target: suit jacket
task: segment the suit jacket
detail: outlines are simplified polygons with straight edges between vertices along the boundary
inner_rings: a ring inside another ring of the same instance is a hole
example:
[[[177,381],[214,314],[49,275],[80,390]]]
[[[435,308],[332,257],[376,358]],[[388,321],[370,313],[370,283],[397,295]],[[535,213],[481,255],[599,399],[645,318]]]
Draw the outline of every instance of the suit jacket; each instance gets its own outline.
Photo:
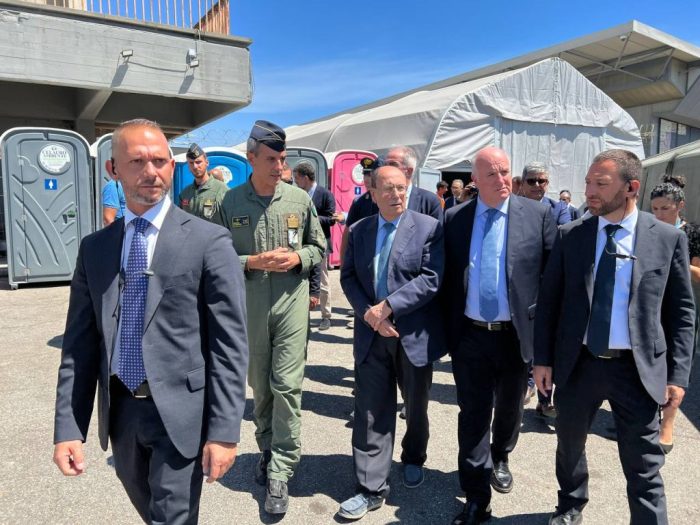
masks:
[[[245,382],[248,357],[244,277],[228,231],[171,206],[160,229],[151,264],[153,275],[149,280],[142,343],[144,364],[153,399],[172,442],[184,457],[191,458],[199,455],[204,440],[238,442],[245,400]],[[121,220],[85,238],[81,243],[72,284],[58,379],[54,441],[86,440],[96,389],[98,394],[98,421],[100,444],[105,451],[108,445],[110,400],[109,389],[112,351],[117,338],[120,264],[125,221]]]
[[[409,199],[407,208],[414,211],[433,217],[439,221],[443,221],[443,211],[439,200],[435,194],[421,188],[414,186],[411,190],[411,194]]]
[[[393,310],[393,320],[399,334],[402,346],[412,364],[416,366],[424,366],[444,354],[443,333],[439,310],[435,305],[435,299],[442,278],[444,261],[442,225],[437,219],[406,209],[396,231],[389,260],[387,300]],[[379,336],[363,319],[366,310],[379,302],[375,295],[373,262],[378,228],[378,216],[373,215],[351,226],[347,251],[343,263],[340,280],[343,289],[355,312],[353,349],[356,362],[362,362],[367,356],[374,338]]]
[[[348,228],[360,220],[366,217],[377,214],[378,210],[377,206],[373,201],[369,192],[367,191],[353,201],[346,218],[346,227]]]
[[[579,211],[579,209],[574,206],[570,204],[568,206],[568,210],[572,221],[576,220],[582,215]]]
[[[556,225],[559,226],[568,223],[572,221],[572,217],[569,211],[569,206],[565,203],[561,201],[556,201],[546,196],[542,199],[542,203],[548,204],[551,209],[552,216]]]
[[[445,206],[444,211],[445,213],[451,208],[457,205],[461,204],[461,202],[456,201],[454,195],[449,197],[445,200]]]
[[[531,361],[533,354],[533,341],[534,319],[540,281],[556,232],[551,213],[541,203],[522,197],[510,195],[506,248],[506,276],[511,319],[519,339],[521,356],[524,361]],[[445,216],[445,256],[447,261],[441,295],[447,329],[447,342],[450,353],[457,352],[462,333],[468,289],[468,268],[471,239],[475,217],[477,198],[450,209]]]
[[[316,188],[313,195],[312,200],[317,212],[319,221],[327,241],[327,251],[332,252],[331,235],[331,227],[334,223],[332,217],[335,212],[336,206],[335,199],[332,193],[327,189],[317,184]]]
[[[650,214],[640,211],[635,234],[635,254],[637,259],[633,264],[630,292],[629,313],[629,329],[633,355],[642,382],[653,399],[661,405],[664,401],[666,384],[673,384],[687,388],[694,338],[695,311],[689,275],[687,241],[685,234],[671,226],[658,221]],[[588,323],[595,279],[594,272],[598,217],[592,216],[565,226],[560,229],[544,275],[547,286],[541,290],[536,320],[535,353],[534,364],[553,367],[554,381],[559,386],[565,385],[579,357]]]

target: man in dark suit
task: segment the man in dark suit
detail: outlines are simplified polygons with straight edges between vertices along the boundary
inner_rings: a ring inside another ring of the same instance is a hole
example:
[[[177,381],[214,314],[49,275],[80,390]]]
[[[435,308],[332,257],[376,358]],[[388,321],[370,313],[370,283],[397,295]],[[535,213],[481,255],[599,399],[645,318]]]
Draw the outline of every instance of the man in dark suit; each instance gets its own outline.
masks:
[[[392,166],[397,167],[405,173],[409,183],[407,195],[407,209],[431,216],[440,221],[443,219],[443,211],[437,196],[431,192],[423,189],[412,184],[413,177],[417,164],[417,156],[415,152],[412,148],[405,146],[398,146],[389,150],[383,160],[381,161],[381,165]]]
[[[464,183],[462,179],[457,178],[452,181],[450,188],[452,195],[446,199],[444,208],[445,212],[449,209],[463,202],[461,195],[464,190]]]
[[[427,409],[432,376],[432,363],[444,350],[440,314],[434,303],[443,271],[442,225],[439,220],[406,209],[406,195],[409,183],[405,173],[395,167],[384,166],[373,174],[373,190],[380,214],[363,219],[351,228],[347,252],[341,271],[341,284],[355,312],[354,337],[355,377],[355,418],[352,441],[357,494],[341,504],[339,515],[347,519],[359,519],[367,512],[380,507],[389,491],[388,479],[392,460],[396,417],[396,384],[402,381],[408,428],[402,442],[403,481],[406,488],[417,488],[422,482],[429,432]]]
[[[320,278],[320,305],[322,318],[318,330],[326,330],[330,329],[331,309],[331,290],[329,278],[328,257],[332,251],[331,234],[331,226],[336,223],[337,216],[335,212],[336,208],[335,199],[330,191],[316,183],[316,176],[314,166],[308,162],[301,162],[295,166],[293,173],[295,184],[309,194],[316,209],[321,227],[326,239],[327,247],[322,260],[313,271],[314,275],[317,270]]]
[[[559,485],[558,506],[549,524],[564,525],[582,523],[582,510],[588,500],[588,474],[585,447],[587,435],[595,415],[604,400],[609,400],[617,428],[619,453],[627,483],[627,496],[633,524],[668,524],[663,483],[659,472],[665,457],[659,443],[658,405],[680,406],[689,379],[694,333],[694,306],[689,274],[687,240],[683,232],[656,220],[652,215],[637,210],[636,201],[640,186],[641,163],[633,153],[623,150],[609,150],[595,157],[586,177],[586,198],[591,216],[561,228],[545,272],[536,318],[534,373],[539,390],[548,393],[556,383],[555,402],[558,411],[556,469]]]
[[[96,389],[98,393],[99,442],[105,451],[110,439],[116,473],[145,523],[192,524],[197,523],[203,472],[210,484],[223,476],[235,460],[245,400],[245,380],[248,356],[243,275],[228,232],[222,227],[203,221],[173,206],[167,194],[171,184],[174,167],[166,138],[156,123],[145,120],[133,120],[120,125],[114,132],[108,171],[124,185],[127,207],[124,218],[85,238],[81,244],[72,285],[57,388],[54,461],[66,476],[80,475],[85,471],[82,443],[86,440]]]
[[[581,215],[576,207],[571,204],[571,195],[570,191],[565,189],[565,190],[560,191],[559,197],[561,202],[563,202],[567,205],[572,221],[578,219]]]
[[[546,196],[549,185],[549,173],[547,168],[544,163],[538,162],[531,162],[524,167],[522,177],[521,195],[531,199],[536,200],[549,205],[555,224],[558,226],[571,222],[572,219],[567,204],[555,201]]]
[[[460,412],[458,423],[460,485],[468,497],[463,512],[453,520],[454,525],[482,523],[490,518],[491,486],[501,493],[512,491],[513,479],[508,466],[509,455],[516,445],[523,413],[523,401],[527,386],[528,365],[532,358],[533,322],[540,280],[556,232],[549,209],[540,204],[511,194],[511,175],[509,159],[503,150],[490,146],[478,152],[473,162],[472,178],[479,191],[478,198],[448,210],[445,221],[445,278],[441,287],[448,348],[451,354]],[[493,440],[489,436],[493,410]]]

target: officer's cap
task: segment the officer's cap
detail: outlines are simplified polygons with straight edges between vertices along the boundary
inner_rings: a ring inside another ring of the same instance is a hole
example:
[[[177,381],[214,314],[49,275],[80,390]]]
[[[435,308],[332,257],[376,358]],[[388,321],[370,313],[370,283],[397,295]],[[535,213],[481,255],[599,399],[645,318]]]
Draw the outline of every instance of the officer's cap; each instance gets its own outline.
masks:
[[[189,147],[186,153],[186,158],[194,160],[203,155],[205,155],[205,153],[201,147],[197,143],[192,143]]]
[[[363,174],[368,174],[379,167],[381,167],[380,158],[374,159],[370,157],[363,157],[360,161],[363,170]]]
[[[286,134],[284,130],[275,124],[271,122],[263,120],[258,120],[255,123],[250,133],[250,137],[278,152],[283,152],[286,148]]]

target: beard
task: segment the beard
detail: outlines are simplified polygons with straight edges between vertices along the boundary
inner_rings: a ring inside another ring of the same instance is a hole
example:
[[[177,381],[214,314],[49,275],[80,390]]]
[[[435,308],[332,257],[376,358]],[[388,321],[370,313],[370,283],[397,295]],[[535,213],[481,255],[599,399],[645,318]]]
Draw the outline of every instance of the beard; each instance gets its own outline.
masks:
[[[169,190],[169,187],[163,186],[160,190],[160,192],[154,196],[152,195],[144,195],[139,193],[137,188],[129,193],[130,200],[138,204],[146,206],[152,206],[162,201]]]
[[[601,201],[600,207],[598,209],[594,209],[589,206],[589,210],[592,215],[599,216],[604,216],[616,211],[624,207],[626,200],[624,195],[625,191],[621,189],[618,193],[613,196],[613,198],[608,201]]]

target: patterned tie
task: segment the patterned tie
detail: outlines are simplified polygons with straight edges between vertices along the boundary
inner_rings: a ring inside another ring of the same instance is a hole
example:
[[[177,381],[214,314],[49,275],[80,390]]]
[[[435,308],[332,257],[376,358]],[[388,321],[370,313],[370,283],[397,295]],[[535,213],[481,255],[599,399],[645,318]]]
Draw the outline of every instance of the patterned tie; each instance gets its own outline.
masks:
[[[388,290],[388,262],[396,229],[393,223],[386,222],[382,227],[385,235],[383,240],[378,258],[376,280],[376,292],[377,300],[380,301],[384,299],[389,295]]]
[[[138,217],[132,221],[135,229],[132,240],[125,272],[125,282],[122,298],[120,344],[118,377],[129,390],[133,391],[146,380],[142,349],[142,341],[146,299],[148,287],[148,276],[144,273],[147,268],[147,241],[144,234],[150,223],[145,219]]]
[[[614,240],[614,235],[622,226],[609,224],[605,228],[607,238],[605,247],[600,257],[595,278],[594,290],[588,329],[587,344],[589,351],[595,356],[600,356],[608,349],[610,332],[611,317],[615,279],[617,246]]]
[[[480,315],[487,321],[491,321],[495,320],[499,313],[498,294],[498,239],[499,241],[498,228],[493,227],[498,216],[498,210],[490,208],[487,211],[487,217],[484,229],[484,234],[482,245],[480,264],[479,289],[479,307]]]

